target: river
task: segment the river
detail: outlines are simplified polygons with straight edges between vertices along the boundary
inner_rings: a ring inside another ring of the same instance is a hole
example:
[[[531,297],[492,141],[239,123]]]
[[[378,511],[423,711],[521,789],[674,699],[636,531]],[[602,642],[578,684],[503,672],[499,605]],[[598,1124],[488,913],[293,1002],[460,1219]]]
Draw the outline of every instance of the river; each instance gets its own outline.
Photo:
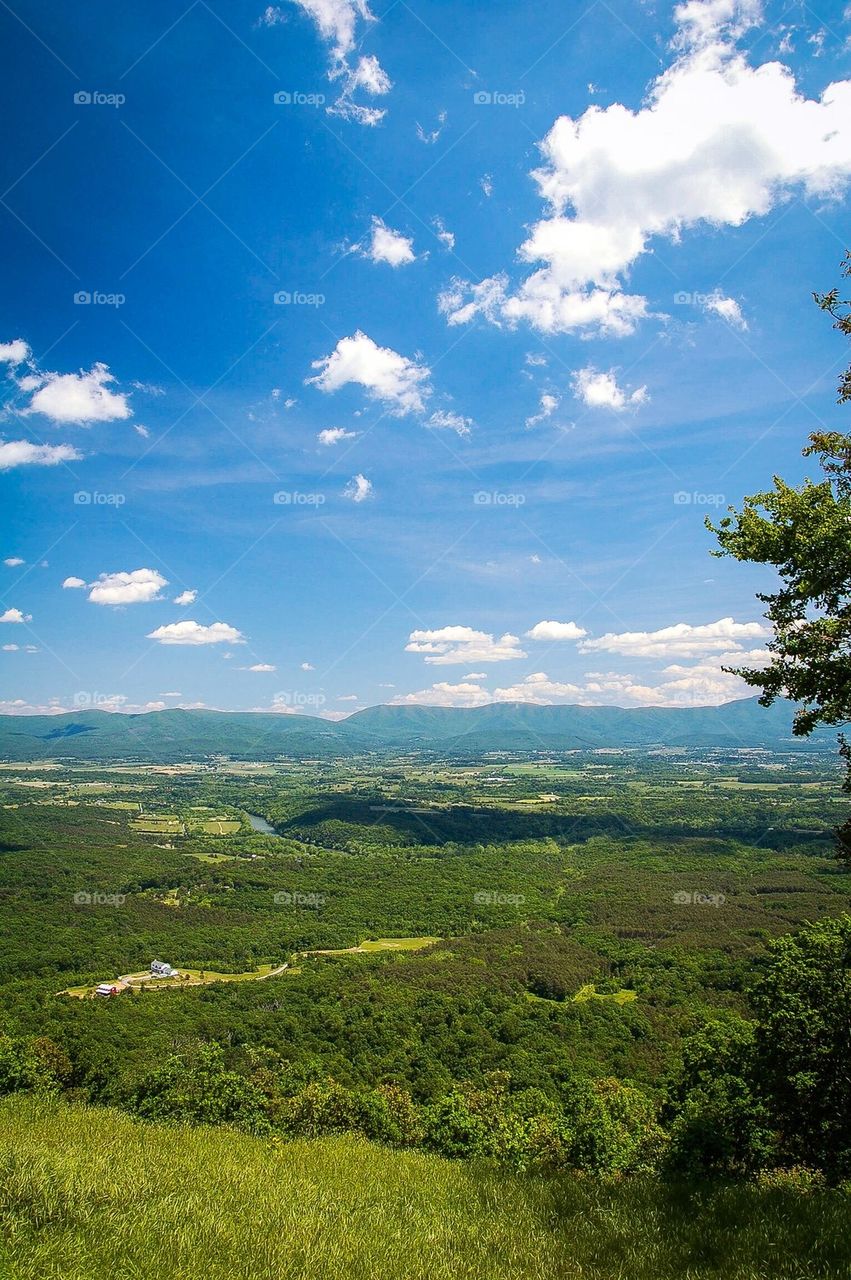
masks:
[[[278,834],[266,819],[258,815],[247,813],[252,829],[258,833],[273,836]]]

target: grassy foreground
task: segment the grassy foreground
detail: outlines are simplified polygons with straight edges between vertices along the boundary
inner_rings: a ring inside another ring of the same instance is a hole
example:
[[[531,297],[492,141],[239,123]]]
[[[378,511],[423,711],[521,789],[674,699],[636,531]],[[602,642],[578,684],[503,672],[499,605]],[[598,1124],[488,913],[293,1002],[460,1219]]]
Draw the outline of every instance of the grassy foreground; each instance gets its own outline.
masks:
[[[786,1187],[738,1187],[691,1195],[640,1179],[607,1186],[587,1178],[524,1179],[430,1156],[394,1153],[351,1137],[281,1144],[220,1129],[172,1129],[137,1122],[120,1113],[17,1096],[0,1105],[0,1275],[6,1280],[345,1280],[553,1280],[553,1276],[601,1280],[810,1280],[848,1276],[849,1197],[840,1192],[803,1192]]]

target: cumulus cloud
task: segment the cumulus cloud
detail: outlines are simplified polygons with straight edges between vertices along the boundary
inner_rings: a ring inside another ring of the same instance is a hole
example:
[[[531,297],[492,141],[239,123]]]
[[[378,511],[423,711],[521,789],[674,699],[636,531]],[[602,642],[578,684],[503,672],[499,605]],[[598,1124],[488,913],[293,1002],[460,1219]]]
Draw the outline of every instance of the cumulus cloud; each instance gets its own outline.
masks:
[[[582,694],[582,689],[577,685],[554,680],[544,673],[540,672],[527,676],[519,683],[509,687],[494,689],[493,700],[497,702],[525,702],[543,705],[566,700],[575,699]]]
[[[543,393],[540,398],[540,408],[538,413],[527,418],[525,422],[526,429],[529,429],[550,417],[558,407],[560,402],[558,397],[550,393]]]
[[[33,615],[25,614],[18,608],[8,608],[0,616],[0,623],[13,624],[22,624],[30,622]]]
[[[361,57],[354,68],[347,66],[339,72],[342,78],[342,90],[338,99],[328,110],[330,114],[334,114],[366,126],[374,126],[380,123],[387,112],[383,109],[364,105],[354,101],[354,95],[360,90],[374,96],[386,95],[392,87],[392,82],[374,55]]]
[[[330,356],[313,362],[312,367],[320,371],[306,382],[327,393],[333,392],[350,383],[358,384],[365,388],[370,397],[383,403],[391,414],[403,416],[411,412],[424,412],[425,400],[432,392],[429,385],[430,369],[386,347],[381,347],[359,329],[353,336],[340,339]]]
[[[460,415],[451,411],[438,410],[432,413],[425,425],[432,428],[451,430],[460,436],[469,436],[472,425],[472,419]]]
[[[451,707],[475,707],[487,705],[491,700],[489,693],[474,683],[465,681],[457,684],[442,682],[436,684],[429,688],[407,694],[393,696],[389,705],[417,705]]]
[[[496,639],[494,635],[463,626],[448,626],[438,629],[412,631],[405,651],[424,655],[427,665],[448,665],[458,663],[496,662],[526,657],[518,637],[507,633]]]
[[[447,229],[443,221],[439,216],[435,216],[432,220],[432,225],[437,237],[448,250],[453,250],[455,246],[456,240],[454,233]]]
[[[28,359],[30,355],[30,349],[28,344],[22,339],[14,339],[7,343],[0,343],[0,363],[12,365],[17,365]]]
[[[771,631],[761,622],[737,623],[731,616],[702,626],[680,623],[652,632],[607,633],[603,637],[582,640],[579,650],[586,653],[603,651],[641,658],[695,657],[741,648],[741,642],[767,637]]]
[[[572,641],[581,639],[587,635],[587,631],[572,621],[567,622],[549,621],[545,620],[538,623],[526,633],[526,638],[538,641]]]
[[[271,664],[263,663],[258,663],[242,669],[250,672],[259,673],[271,673],[276,671],[276,666]]]
[[[83,579],[75,576],[68,576],[62,583],[62,589],[82,589],[86,588],[87,584]]]
[[[716,290],[705,299],[703,305],[706,310],[717,315],[733,327],[744,331],[748,329],[748,324],[743,314],[739,303],[734,299],[723,295],[720,290]]]
[[[473,286],[455,282],[456,304],[445,311],[451,323],[465,323],[478,313],[498,323],[526,322],[543,332],[596,331],[613,335],[629,334],[648,312],[647,298],[624,292],[623,280],[636,261],[651,250],[654,239],[680,240],[686,232],[702,227],[741,226],[797,193],[823,200],[841,195],[851,175],[851,80],[831,82],[817,99],[799,93],[792,70],[777,61],[752,67],[733,42],[760,17],[758,5],[740,0],[690,0],[676,10],[679,28],[673,63],[651,84],[643,105],[637,111],[617,102],[606,108],[591,106],[580,117],[560,116],[541,143],[543,164],[532,174],[547,209],[518,251],[521,260],[537,267],[513,292],[499,274]]]
[[[575,397],[591,408],[606,408],[619,412],[646,402],[648,398],[646,386],[642,386],[628,393],[618,384],[615,371],[611,370],[605,372],[596,370],[593,366],[588,366],[572,374],[572,385]]]
[[[89,426],[93,423],[127,419],[132,411],[123,393],[113,391],[109,385],[117,380],[104,363],[98,362],[87,372],[64,374],[53,372],[33,375],[21,380],[22,389],[35,391],[28,405],[22,412],[28,414],[38,413],[47,417],[55,423]]]
[[[22,565],[26,562],[20,557],[9,557],[4,560],[4,564],[9,567],[17,567]]]
[[[349,60],[355,49],[359,22],[375,22],[366,0],[290,0],[314,21],[321,38],[331,46],[328,79],[341,82],[341,92],[336,102],[328,108],[329,112],[365,125],[377,125],[384,116],[385,111],[355,103],[353,99],[358,91],[374,96],[385,95],[392,87],[392,83],[374,55],[360,57],[353,67]],[[273,26],[284,20],[284,14],[278,6],[269,6],[260,20],[262,25]]]
[[[413,239],[387,226],[380,217],[374,216],[372,220],[372,231],[369,243],[360,253],[375,263],[385,263],[395,268],[414,262],[416,258],[413,248]]]
[[[53,446],[36,444],[26,440],[0,441],[0,472],[24,465],[54,466],[67,462],[80,460],[82,456],[74,447],[65,444]]]
[[[244,638],[241,632],[235,628],[222,622],[205,625],[193,620],[187,620],[161,626],[148,634],[147,638],[155,640],[164,645],[197,646],[224,643],[244,643]]]
[[[343,496],[356,503],[360,503],[371,497],[374,491],[372,482],[363,475],[358,473],[349,481],[343,492]]]
[[[303,662],[301,665],[301,669],[305,671],[311,671],[315,669],[311,663],[307,662]]]
[[[157,571],[146,567],[134,571],[109,573],[102,573],[96,582],[90,584],[89,601],[102,605],[124,605],[154,601],[161,598],[160,592],[167,584],[167,580]]]
[[[187,589],[180,593],[174,598],[173,603],[182,606],[193,604],[197,598],[197,590],[191,589]]]
[[[327,428],[320,431],[317,436],[317,440],[319,444],[325,447],[333,446],[346,440],[356,438],[358,433],[347,430],[343,428]]]

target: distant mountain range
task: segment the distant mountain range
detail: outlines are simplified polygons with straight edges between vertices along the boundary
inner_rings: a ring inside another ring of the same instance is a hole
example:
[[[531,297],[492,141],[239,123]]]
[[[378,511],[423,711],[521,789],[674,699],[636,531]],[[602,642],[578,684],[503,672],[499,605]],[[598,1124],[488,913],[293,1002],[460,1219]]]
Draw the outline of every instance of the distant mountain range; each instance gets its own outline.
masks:
[[[751,697],[714,707],[678,708],[622,708],[606,706],[545,706],[505,702],[474,709],[384,705],[366,709],[336,723],[310,716],[175,709],[131,715],[93,710],[47,716],[0,716],[0,757],[10,762],[65,758],[93,761],[130,760],[167,763],[223,755],[240,759],[335,758],[371,752],[442,751],[480,756],[490,752],[540,752],[603,748],[732,747],[783,749],[835,745],[835,734],[822,730],[809,740],[791,737],[792,707],[785,701],[764,709]]]

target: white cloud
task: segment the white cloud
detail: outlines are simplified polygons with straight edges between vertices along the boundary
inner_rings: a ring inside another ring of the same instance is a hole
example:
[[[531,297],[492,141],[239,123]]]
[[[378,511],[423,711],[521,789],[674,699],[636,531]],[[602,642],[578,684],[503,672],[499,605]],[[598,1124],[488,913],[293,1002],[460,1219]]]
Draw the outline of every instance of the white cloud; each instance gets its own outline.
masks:
[[[258,20],[258,26],[263,26],[272,27],[287,22],[286,15],[280,7],[269,5]]]
[[[350,383],[362,385],[371,397],[384,403],[392,414],[400,416],[413,412],[424,412],[425,400],[432,392],[428,384],[431,370],[388,348],[379,346],[359,329],[353,336],[340,339],[335,349],[329,356],[313,362],[312,367],[321,371],[306,381],[324,392],[333,392]]]
[[[381,96],[390,92],[393,83],[374,55],[360,58],[354,70],[347,65],[329,76],[333,79],[341,75],[343,88],[338,99],[328,110],[329,114],[333,114],[369,127],[379,124],[387,112],[383,109],[363,105],[353,101],[353,95],[360,90],[374,96]]]
[[[493,179],[491,174],[484,174],[479,181],[479,185],[484,195],[488,198],[492,197],[493,189]]]
[[[531,428],[550,417],[558,407],[560,402],[558,397],[550,393],[543,393],[540,398],[540,409],[538,413],[527,418],[525,424],[527,429]]]
[[[471,672],[462,678],[465,681],[477,681],[487,679],[487,673],[483,672]]]
[[[719,289],[704,299],[703,305],[706,310],[718,315],[733,327],[744,331],[748,329],[748,324],[744,317],[739,303],[732,298],[723,295]]]
[[[628,393],[619,386],[614,369],[607,372],[597,370],[590,365],[572,374],[572,385],[575,396],[591,408],[608,408],[617,412],[621,412],[630,407],[636,407],[648,400],[646,385]]]
[[[276,666],[271,664],[262,663],[258,663],[242,669],[250,672],[259,673],[271,673],[276,671]]]
[[[504,277],[494,276],[474,287],[457,283],[458,304],[449,311],[450,322],[463,323],[479,313],[497,322],[527,322],[543,332],[594,330],[616,335],[629,334],[648,311],[646,298],[624,293],[622,281],[635,262],[651,249],[654,238],[677,241],[692,228],[738,227],[799,192],[823,200],[841,196],[851,175],[851,80],[830,83],[817,100],[799,94],[791,69],[776,61],[752,67],[731,42],[759,17],[758,5],[727,0],[691,0],[677,9],[680,30],[674,62],[653,82],[639,110],[617,103],[605,108],[590,106],[580,117],[560,116],[542,142],[543,165],[533,175],[547,209],[519,250],[521,260],[539,266],[511,293]]]
[[[317,440],[319,444],[325,447],[333,446],[346,440],[356,438],[358,433],[347,430],[343,428],[327,428],[320,431],[317,436]]]
[[[358,702],[358,695],[353,694],[351,695],[339,695],[337,698],[338,701],[349,701]]]
[[[5,644],[1,646],[3,652],[18,652],[20,647],[16,644]]]
[[[539,641],[569,641],[578,640],[586,636],[587,632],[572,621],[564,623],[556,621],[546,620],[538,623],[526,633],[526,638]]]
[[[464,626],[448,626],[433,630],[415,630],[410,635],[405,651],[425,655],[426,664],[437,665],[448,665],[457,663],[496,662],[526,657],[517,636],[507,633],[497,639],[493,635]]]
[[[673,657],[689,658],[741,648],[740,642],[764,637],[770,634],[769,629],[761,622],[737,623],[730,616],[702,626],[680,623],[652,632],[609,633],[596,639],[586,639],[580,643],[580,651],[585,653],[603,651],[634,657],[662,659]]]
[[[24,465],[55,466],[65,462],[80,460],[82,456],[74,447],[64,444],[55,446],[39,445],[24,440],[0,442],[0,472]]]
[[[62,589],[82,589],[86,588],[87,584],[83,579],[75,576],[68,576],[62,583]]]
[[[134,429],[142,438],[146,439],[150,438],[150,430],[145,426],[141,424],[135,424]]]
[[[301,665],[301,669],[305,671],[311,671],[315,669],[311,663],[307,662],[303,662]]]
[[[17,365],[28,359],[30,355],[30,349],[28,344],[22,339],[15,339],[7,343],[0,343],[0,363],[5,363],[11,365]]]
[[[4,564],[9,567],[17,567],[23,565],[25,562],[21,557],[9,557],[4,560]]]
[[[447,249],[453,250],[455,246],[456,240],[454,233],[448,230],[443,221],[439,216],[435,216],[432,220],[432,225],[435,231],[436,236]]]
[[[415,705],[453,707],[475,707],[487,705],[491,700],[490,694],[474,683],[465,681],[457,684],[445,682],[437,683],[430,688],[407,694],[393,696],[389,705]]]
[[[192,620],[187,620],[161,626],[148,634],[147,638],[153,639],[164,645],[181,645],[196,646],[223,643],[244,643],[244,636],[235,628],[222,622],[204,625]]]
[[[395,268],[416,261],[416,256],[413,250],[413,239],[387,226],[380,217],[372,216],[372,234],[368,247],[360,251],[362,255],[377,263],[386,263]]]
[[[291,0],[304,12],[313,19],[321,36],[330,46],[331,67],[328,72],[328,79],[340,81],[342,85],[340,97],[327,111],[365,125],[375,125],[384,117],[384,111],[360,105],[352,100],[354,93],[361,91],[373,96],[385,95],[392,87],[392,83],[374,55],[360,57],[353,68],[349,60],[356,47],[358,21],[371,22],[375,20],[366,0]],[[269,6],[261,19],[261,25],[274,26],[285,19],[282,11],[277,6]]]
[[[427,427],[452,430],[460,436],[469,436],[472,423],[472,419],[464,417],[455,412],[439,410],[434,412],[426,422]]]
[[[513,686],[494,690],[493,700],[497,702],[516,701],[545,705],[562,700],[573,700],[582,695],[582,689],[577,685],[553,680],[544,673],[540,672],[525,677],[523,681]]]
[[[193,604],[197,598],[197,590],[187,589],[180,593],[174,598],[173,603],[182,606]]]
[[[32,619],[32,615],[22,613],[22,611],[16,608],[8,608],[0,617],[0,623],[17,624],[29,623]]]
[[[37,387],[24,413],[39,413],[58,423],[83,425],[129,418],[132,412],[124,394],[111,391],[109,384],[116,380],[105,364],[98,362],[88,371],[75,374],[45,373],[21,380],[26,391]]]
[[[674,42],[676,47],[702,46],[716,42],[720,37],[734,40],[740,38],[749,28],[759,24],[763,18],[761,0],[687,0],[675,8],[674,17],[679,30]]]
[[[366,0],[291,0],[314,20],[322,39],[333,45],[331,56],[337,61],[342,61],[355,47],[355,32],[358,19],[369,21],[374,20]],[[279,10],[272,10],[273,22],[278,21]],[[271,12],[267,9],[264,19]]]
[[[445,110],[438,113],[438,123],[436,129],[429,131],[425,130],[417,121],[416,125],[416,135],[419,140],[427,145],[433,145],[439,138],[447,118],[447,113]]]
[[[102,573],[96,582],[90,584],[89,601],[102,605],[123,605],[150,602],[161,598],[159,593],[167,584],[167,580],[157,571],[147,568],[143,568],[129,572]]]
[[[360,503],[372,496],[374,491],[372,482],[360,473],[358,473],[349,481],[343,492],[343,496],[356,503]]]

